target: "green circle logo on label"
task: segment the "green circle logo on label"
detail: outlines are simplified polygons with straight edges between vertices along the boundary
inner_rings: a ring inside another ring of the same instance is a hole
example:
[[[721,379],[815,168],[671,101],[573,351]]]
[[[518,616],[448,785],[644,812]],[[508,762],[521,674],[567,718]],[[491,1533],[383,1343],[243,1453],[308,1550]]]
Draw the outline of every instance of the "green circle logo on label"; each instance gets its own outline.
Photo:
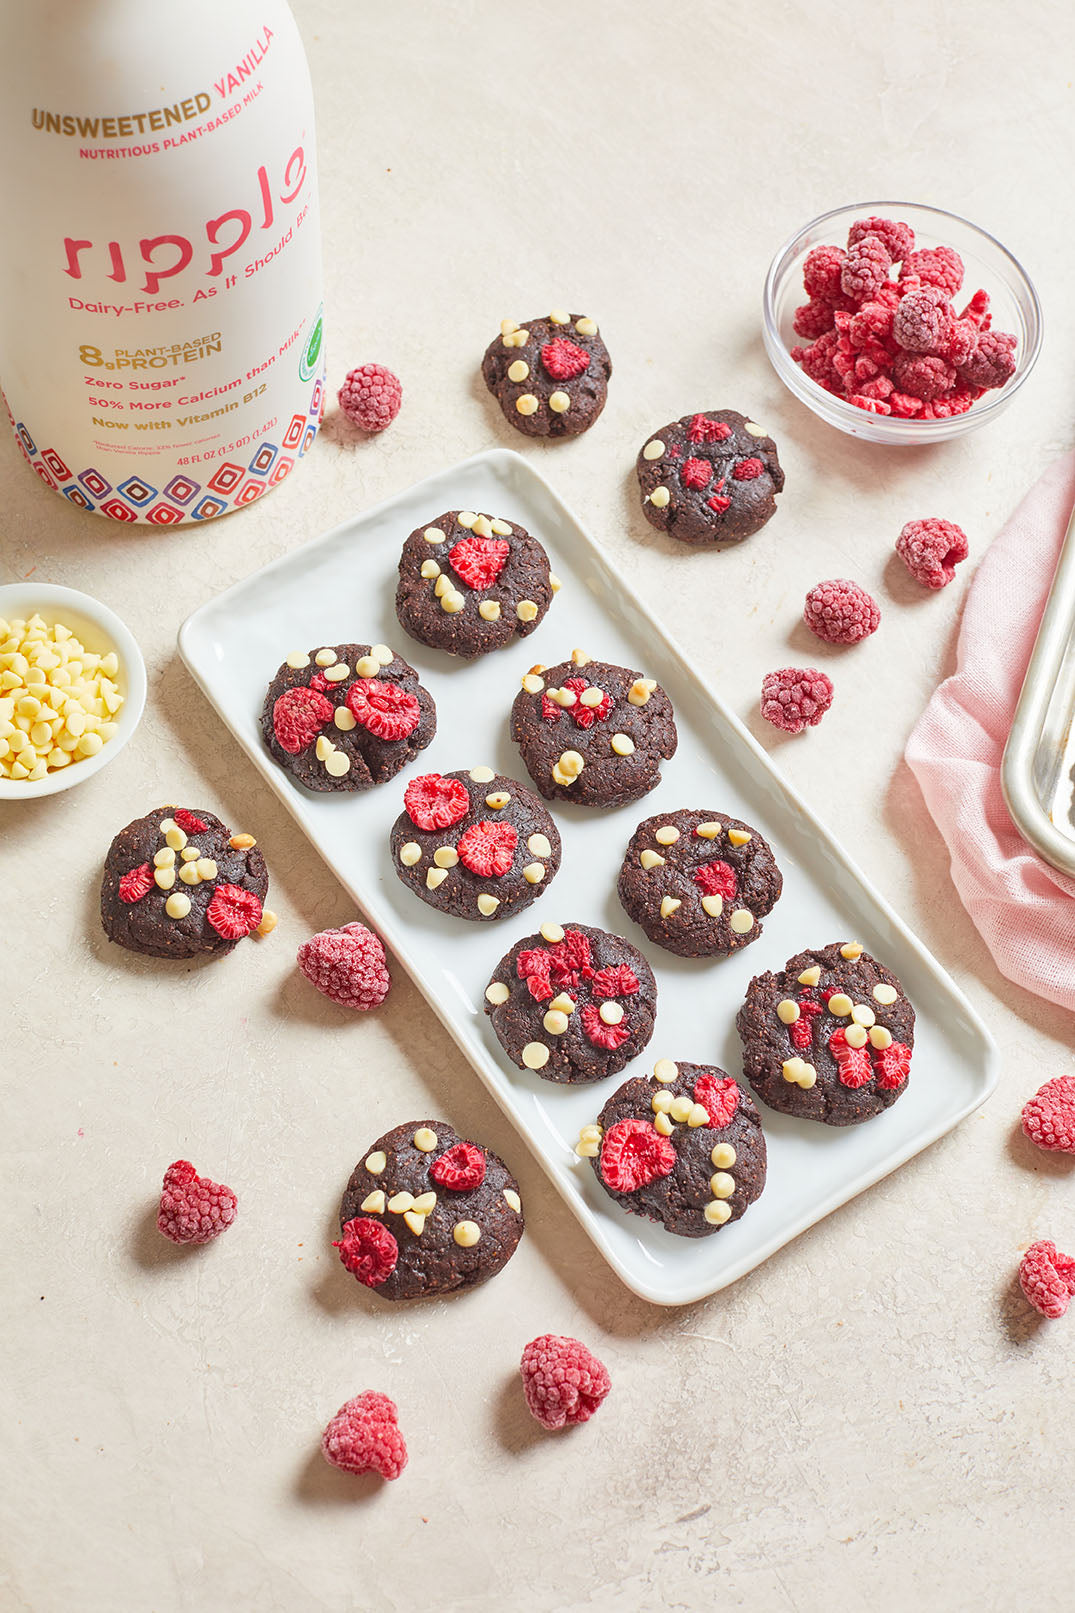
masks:
[[[316,314],[300,357],[299,371],[302,381],[310,381],[316,373],[323,343],[323,303]]]

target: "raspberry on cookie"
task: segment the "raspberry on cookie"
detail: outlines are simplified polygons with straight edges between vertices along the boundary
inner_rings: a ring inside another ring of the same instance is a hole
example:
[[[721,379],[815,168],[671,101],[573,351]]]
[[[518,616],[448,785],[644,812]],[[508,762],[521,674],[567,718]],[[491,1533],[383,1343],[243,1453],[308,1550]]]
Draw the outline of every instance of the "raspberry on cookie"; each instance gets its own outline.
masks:
[[[503,320],[500,334],[489,346],[482,361],[482,376],[510,425],[527,436],[559,438],[581,434],[596,421],[605,404],[612,363],[594,319],[556,308],[546,316],[528,320],[522,327],[511,320]]]
[[[636,464],[643,513],[652,526],[694,547],[738,542],[759,530],[776,513],[776,498],[785,484],[774,441],[753,421],[732,410],[715,410],[683,417],[654,433],[640,450]]]

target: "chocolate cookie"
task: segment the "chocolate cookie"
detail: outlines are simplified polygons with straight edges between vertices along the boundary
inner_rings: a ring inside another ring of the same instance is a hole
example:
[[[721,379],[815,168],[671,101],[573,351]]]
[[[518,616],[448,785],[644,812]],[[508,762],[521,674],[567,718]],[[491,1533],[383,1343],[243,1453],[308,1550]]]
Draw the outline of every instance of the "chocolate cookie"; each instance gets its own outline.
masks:
[[[646,959],[628,941],[600,929],[545,923],[538,933],[519,941],[500,961],[485,992],[486,1010],[501,1045],[514,1064],[538,1072],[544,1079],[564,1083],[591,1082],[618,1072],[646,1046],[653,1032],[658,987]]]
[[[644,514],[652,525],[689,545],[729,544],[742,540],[760,529],[776,512],[775,496],[784,488],[784,476],[773,440],[753,421],[730,409],[683,417],[661,429],[641,448],[636,465]]]
[[[651,1078],[630,1078],[606,1102],[596,1123],[582,1127],[576,1153],[590,1159],[599,1183],[623,1208],[663,1224],[668,1231],[684,1237],[704,1237],[737,1218],[760,1196],[766,1181],[766,1145],[757,1107],[737,1083],[720,1068],[660,1059]]]
[[[135,952],[161,958],[187,959],[209,953],[224,953],[264,923],[263,904],[268,888],[268,874],[262,854],[249,834],[232,835],[226,825],[208,810],[164,806],[130,823],[114,837],[106,858],[101,891],[101,920],[107,938]]]
[[[559,583],[550,571],[548,557],[542,545],[521,526],[469,510],[450,511],[412,532],[405,542],[399,565],[396,612],[403,629],[419,642],[469,659],[499,648],[532,632],[543,618]]]
[[[343,1195],[340,1212],[341,1240],[337,1245],[343,1263],[356,1279],[391,1301],[437,1295],[477,1286],[496,1274],[513,1255],[525,1227],[517,1182],[495,1153],[461,1137],[444,1121],[429,1120],[400,1125],[378,1139],[354,1170]]]
[[[593,319],[556,309],[547,316],[530,320],[521,328],[509,319],[502,322],[500,335],[490,344],[483,358],[482,375],[490,392],[496,397],[507,421],[517,430],[530,437],[561,437],[577,435],[590,428],[604,407],[612,362]]]
[[[669,951],[684,957],[724,956],[749,944],[762,933],[761,919],[771,911],[782,891],[782,876],[767,841],[754,828],[725,814],[696,810],[680,810],[651,817],[640,824],[630,842],[619,875],[618,892],[626,912],[651,939]]]
[[[531,904],[555,875],[560,865],[561,841],[552,816],[530,790],[482,765],[468,771],[423,775],[411,780],[404,793],[405,808],[391,831],[392,860],[398,876],[419,898],[438,910],[463,919],[491,923]]]
[[[897,978],[853,941],[800,952],[777,974],[768,972],[753,978],[736,1022],[743,1044],[745,1073],[758,1096],[776,1110],[832,1125],[851,1125],[867,1120],[889,1107],[906,1090],[913,1046],[915,1014]]]
[[[392,778],[432,741],[436,731],[436,705],[413,668],[384,644],[346,644],[335,647],[324,646],[289,655],[270,684],[261,716],[262,735],[274,759],[301,784],[316,792],[365,790]]]
[[[678,743],[671,701],[655,681],[623,667],[591,660],[583,651],[575,650],[570,661],[549,668],[536,666],[524,676],[512,709],[511,732],[533,781],[546,799],[560,799],[584,806],[615,807],[641,797],[660,782],[660,762],[673,756]]]

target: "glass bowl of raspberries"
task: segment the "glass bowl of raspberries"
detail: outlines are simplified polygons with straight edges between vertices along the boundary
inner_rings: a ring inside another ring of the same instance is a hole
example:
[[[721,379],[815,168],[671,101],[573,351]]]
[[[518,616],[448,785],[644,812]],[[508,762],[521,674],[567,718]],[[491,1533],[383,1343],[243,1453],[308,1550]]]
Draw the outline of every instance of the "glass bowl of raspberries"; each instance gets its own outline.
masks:
[[[1022,266],[995,238],[957,215],[923,205],[888,201],[857,204],[825,213],[798,230],[777,253],[766,276],[763,337],[770,361],[790,391],[827,422],[848,434],[876,442],[903,445],[932,443],[958,436],[994,418],[1012,399],[1035,365],[1042,339],[1041,310],[1034,287]]]

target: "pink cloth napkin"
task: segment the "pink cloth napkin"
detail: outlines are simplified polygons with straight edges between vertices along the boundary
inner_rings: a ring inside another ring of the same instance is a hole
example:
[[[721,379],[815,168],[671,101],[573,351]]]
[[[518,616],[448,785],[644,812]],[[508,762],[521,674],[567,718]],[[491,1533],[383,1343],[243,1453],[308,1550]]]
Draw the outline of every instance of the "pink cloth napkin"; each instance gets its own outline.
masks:
[[[1075,496],[1075,452],[1054,465],[1032,489],[985,554],[968,595],[957,647],[957,671],[936,690],[909,739],[905,755],[950,852],[952,877],[960,897],[1001,972],[1016,984],[1065,1008],[1075,1011],[1075,881],[1056,871],[1035,854],[1014,828],[1003,799],[1000,776],[1002,754]]]

